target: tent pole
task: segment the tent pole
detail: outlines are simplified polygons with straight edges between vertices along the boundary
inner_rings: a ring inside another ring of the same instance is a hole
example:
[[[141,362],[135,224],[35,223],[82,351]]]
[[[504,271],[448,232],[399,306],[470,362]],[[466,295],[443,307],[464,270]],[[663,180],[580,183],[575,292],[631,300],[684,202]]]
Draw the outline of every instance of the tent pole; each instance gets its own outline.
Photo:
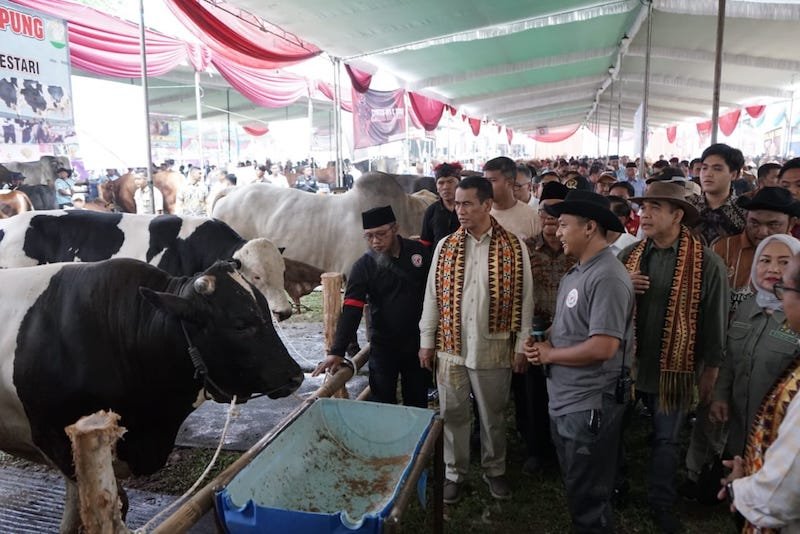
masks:
[[[716,39],[716,49],[714,73],[714,78],[712,108],[711,141],[712,145],[717,142],[717,134],[719,118],[720,92],[724,30],[724,26],[726,6],[726,0],[718,0],[717,32]]]
[[[203,145],[202,122],[201,90],[200,85],[200,76],[198,71],[195,71],[194,75],[195,89],[196,114],[198,145],[198,149],[199,165],[203,176],[205,177],[205,167],[203,156]]]
[[[227,128],[227,158],[229,163],[232,161],[231,156],[231,123],[230,116],[231,118],[230,109],[230,90],[229,87],[226,91],[226,106]]]
[[[650,81],[650,71],[652,44],[653,10],[652,0],[648,4],[647,39],[645,61],[645,73],[644,78],[642,116],[641,146],[640,163],[639,167],[640,179],[646,179],[646,163],[645,156],[647,145],[648,129],[648,108]]]
[[[408,94],[405,90],[403,93],[404,104],[405,138],[405,163],[406,173],[413,174],[410,169],[411,151],[410,141],[409,122],[408,118],[409,112],[409,107]]]
[[[606,161],[608,161],[608,157],[610,154],[611,132],[612,128],[612,118],[614,95],[614,83],[612,78],[612,82],[610,88],[609,112],[608,119],[607,145],[606,150]]]
[[[616,153],[619,158],[620,154],[621,129],[621,111],[622,89],[621,85],[618,92],[617,113],[617,148]]]
[[[787,119],[787,132],[785,145],[784,152],[784,157],[788,159],[789,152],[791,148],[792,134],[793,129],[792,122],[794,110],[794,92],[793,90],[789,105],[789,109]]]
[[[308,151],[308,164],[310,167],[313,157],[312,155],[313,151],[313,104],[311,96],[311,90],[309,89],[307,108],[307,113],[309,126]],[[312,174],[316,175],[315,172],[312,168]]]
[[[333,116],[334,126],[335,152],[335,168],[336,178],[335,183],[340,187],[344,186],[343,177],[344,171],[342,157],[342,135],[341,122],[342,118],[341,113],[341,85],[340,74],[341,62],[340,58],[333,58],[334,72],[334,112]]]
[[[147,183],[150,188],[150,198],[151,212],[155,214],[155,200],[153,179],[152,166],[152,153],[150,129],[149,106],[149,94],[147,74],[146,42],[145,31],[144,7],[143,0],[139,0],[140,22],[140,45],[141,73],[144,101],[146,136],[147,147],[146,152],[147,159],[146,170]]]

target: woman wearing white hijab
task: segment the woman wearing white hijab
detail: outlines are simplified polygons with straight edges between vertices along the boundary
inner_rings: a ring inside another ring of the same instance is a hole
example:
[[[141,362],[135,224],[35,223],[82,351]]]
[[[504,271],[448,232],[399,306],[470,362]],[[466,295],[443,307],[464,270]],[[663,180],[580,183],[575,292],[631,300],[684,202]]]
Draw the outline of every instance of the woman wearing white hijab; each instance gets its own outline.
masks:
[[[765,238],[757,247],[752,265],[750,282],[755,293],[740,304],[729,325],[726,354],[720,368],[719,376],[715,386],[710,413],[712,422],[729,422],[729,431],[724,457],[730,457],[743,454],[748,431],[765,395],[797,353],[800,335],[788,327],[783,311],[782,302],[775,297],[772,286],[781,281],[784,270],[793,256],[800,252],[800,241],[787,234],[776,234]]]

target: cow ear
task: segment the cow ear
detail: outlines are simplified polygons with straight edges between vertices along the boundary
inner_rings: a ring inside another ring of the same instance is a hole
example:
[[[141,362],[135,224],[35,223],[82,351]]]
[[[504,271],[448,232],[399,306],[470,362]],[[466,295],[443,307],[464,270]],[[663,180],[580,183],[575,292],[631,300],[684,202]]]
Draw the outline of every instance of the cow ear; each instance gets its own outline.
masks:
[[[200,316],[195,305],[185,298],[169,293],[154,291],[146,287],[140,287],[139,291],[143,298],[156,308],[174,317],[191,322],[200,322]]]

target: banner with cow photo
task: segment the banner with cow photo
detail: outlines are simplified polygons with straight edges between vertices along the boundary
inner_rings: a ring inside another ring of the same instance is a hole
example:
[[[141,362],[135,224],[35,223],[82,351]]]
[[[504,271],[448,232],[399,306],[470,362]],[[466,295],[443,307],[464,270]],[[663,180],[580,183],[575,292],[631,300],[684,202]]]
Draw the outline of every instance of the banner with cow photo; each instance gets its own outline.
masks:
[[[406,109],[403,89],[392,91],[381,91],[369,90],[363,93],[352,90],[353,108],[354,148],[359,149],[383,144],[404,139],[406,130]]]
[[[2,119],[3,143],[0,147],[0,162],[12,159],[36,159],[42,155],[52,155],[66,151],[65,144],[73,141],[68,139],[74,131],[70,77],[70,64],[66,22],[48,15],[0,1],[0,119]]]

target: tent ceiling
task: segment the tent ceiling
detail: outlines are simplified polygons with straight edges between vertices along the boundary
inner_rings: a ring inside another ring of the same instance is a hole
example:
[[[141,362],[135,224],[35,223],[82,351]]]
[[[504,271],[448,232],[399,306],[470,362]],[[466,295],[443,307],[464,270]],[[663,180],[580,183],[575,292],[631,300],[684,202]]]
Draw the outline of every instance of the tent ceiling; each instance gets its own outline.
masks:
[[[618,79],[614,84],[613,121],[616,125],[617,100],[621,89],[623,100],[621,124],[631,126],[634,111],[642,97],[647,24],[642,22],[646,9],[639,0],[496,0],[487,3],[482,0],[272,0],[231,0],[234,5],[258,15],[330,53],[372,72],[379,70],[392,73],[405,83],[405,87],[453,104],[473,116],[485,117],[524,130],[586,121],[596,104],[596,94],[602,92],[597,106],[601,124],[608,121],[609,66],[619,67]],[[654,0],[650,125],[668,125],[683,120],[704,120],[711,114],[717,0]],[[723,108],[787,100],[800,78],[800,62],[796,58],[796,29],[800,14],[798,2],[728,1],[721,97]],[[617,66],[621,43],[626,55]]]

